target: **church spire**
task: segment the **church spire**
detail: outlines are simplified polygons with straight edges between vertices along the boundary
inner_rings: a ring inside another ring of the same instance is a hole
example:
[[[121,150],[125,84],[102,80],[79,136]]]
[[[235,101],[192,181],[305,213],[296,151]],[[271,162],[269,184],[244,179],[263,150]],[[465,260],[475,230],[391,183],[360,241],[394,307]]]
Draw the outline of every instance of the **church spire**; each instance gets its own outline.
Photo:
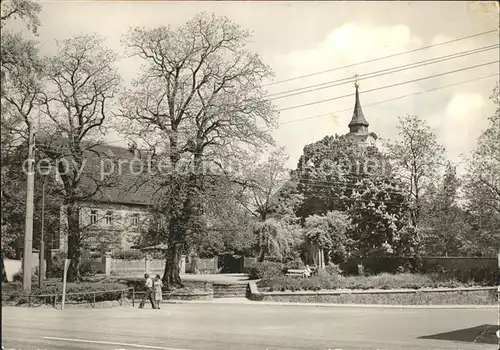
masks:
[[[360,133],[360,132],[364,133],[368,131],[367,129],[369,125],[364,116],[359,99],[359,94],[358,87],[359,89],[358,77],[358,73],[355,76],[355,104],[352,118],[349,124],[350,132],[353,133]]]

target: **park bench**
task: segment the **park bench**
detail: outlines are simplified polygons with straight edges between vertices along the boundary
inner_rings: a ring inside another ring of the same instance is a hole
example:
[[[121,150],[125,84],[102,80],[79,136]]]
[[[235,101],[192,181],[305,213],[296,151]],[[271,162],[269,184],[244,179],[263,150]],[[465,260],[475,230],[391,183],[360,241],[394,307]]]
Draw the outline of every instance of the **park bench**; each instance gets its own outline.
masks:
[[[306,269],[288,269],[286,273],[286,276],[299,277],[307,277],[306,273]],[[310,267],[311,273],[310,271],[310,276],[314,275],[316,271],[316,268],[314,267]]]

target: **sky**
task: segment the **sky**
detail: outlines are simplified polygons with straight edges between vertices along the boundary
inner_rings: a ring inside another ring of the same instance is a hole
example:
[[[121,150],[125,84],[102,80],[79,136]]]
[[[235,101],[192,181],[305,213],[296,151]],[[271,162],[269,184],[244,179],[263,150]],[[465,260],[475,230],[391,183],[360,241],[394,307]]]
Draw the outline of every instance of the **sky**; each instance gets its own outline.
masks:
[[[438,142],[445,147],[447,159],[457,162],[474,149],[477,137],[488,126],[487,119],[494,111],[493,103],[489,99],[498,77],[491,77],[451,87],[445,86],[498,73],[500,64],[495,63],[388,88],[382,87],[499,60],[499,49],[495,48],[482,52],[377,77],[363,79],[364,74],[496,44],[500,41],[497,32],[386,59],[335,70],[340,67],[359,63],[479,33],[498,28],[498,11],[494,2],[437,1],[429,2],[330,2],[326,1],[290,2],[276,2],[256,1],[239,2],[85,1],[40,1],[42,8],[39,36],[43,54],[53,54],[56,49],[55,41],[83,33],[98,33],[106,38],[108,46],[122,56],[117,65],[126,84],[139,72],[137,61],[125,58],[120,40],[128,28],[137,26],[152,28],[163,25],[182,25],[200,10],[225,16],[253,33],[249,49],[258,53],[275,72],[274,83],[265,87],[270,95],[321,83],[354,77],[359,73],[360,97],[365,117],[370,124],[370,130],[383,139],[398,139],[398,116],[415,113],[430,124],[437,136]],[[346,84],[273,100],[278,109],[330,99],[329,101],[281,111],[279,128],[272,133],[278,145],[284,146],[290,157],[288,167],[295,167],[305,145],[319,140],[328,135],[347,133],[354,103],[354,84],[349,80]],[[120,137],[110,133],[108,141],[120,143]],[[289,79],[320,72],[330,71],[284,82]],[[30,34],[20,23],[18,29]],[[384,102],[405,95],[411,96]],[[437,89],[431,92],[422,92],[430,89]]]

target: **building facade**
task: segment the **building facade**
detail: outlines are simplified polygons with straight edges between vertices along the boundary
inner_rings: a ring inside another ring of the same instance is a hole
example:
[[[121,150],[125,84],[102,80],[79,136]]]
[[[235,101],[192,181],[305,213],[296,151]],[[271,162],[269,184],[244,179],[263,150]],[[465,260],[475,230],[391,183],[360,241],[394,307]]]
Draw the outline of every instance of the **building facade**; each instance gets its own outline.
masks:
[[[116,177],[116,182],[113,186],[105,187],[88,199],[79,202],[80,235],[88,249],[105,251],[114,250],[128,250],[136,244],[138,236],[144,231],[148,229],[149,221],[149,210],[154,192],[145,180],[144,174],[136,169],[139,161],[144,164],[145,158],[139,156],[137,151],[126,148],[113,146],[104,144],[97,147],[93,150],[99,154],[105,154],[113,160],[114,164],[119,164],[111,175]],[[68,243],[68,221],[64,204],[60,209],[59,250],[67,253]],[[94,168],[92,162],[99,158],[89,157],[86,164],[90,168]],[[91,185],[83,181],[82,186],[84,191]]]

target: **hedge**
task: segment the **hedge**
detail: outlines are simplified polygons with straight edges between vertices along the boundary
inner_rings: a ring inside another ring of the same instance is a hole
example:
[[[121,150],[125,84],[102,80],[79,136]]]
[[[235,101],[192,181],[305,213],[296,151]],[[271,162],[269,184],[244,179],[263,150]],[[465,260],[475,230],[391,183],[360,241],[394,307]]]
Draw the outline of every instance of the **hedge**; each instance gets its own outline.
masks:
[[[263,262],[258,262],[254,263],[248,267],[244,267],[244,272],[248,274],[249,279],[260,279],[271,278],[279,276],[285,274],[286,268],[284,264],[277,262],[265,261]]]
[[[83,282],[81,283],[67,283],[66,290],[66,300],[78,302],[92,302],[95,300],[96,302],[117,300],[121,298],[122,294],[121,290],[128,288],[125,284],[113,282],[94,283],[88,282]],[[28,303],[28,298],[22,289],[22,285],[19,283],[2,284],[2,296],[6,296],[9,301],[15,300],[19,304]],[[56,294],[62,297],[62,282],[56,282],[58,283],[48,284],[41,289],[37,287],[33,287],[31,293],[32,296],[51,294]],[[47,303],[53,303],[53,297],[41,297],[32,299],[33,300],[42,300]],[[71,293],[82,293],[80,294],[74,294]]]
[[[270,291],[313,291],[324,290],[347,289],[363,290],[372,289],[408,289],[437,288],[441,287],[452,288],[463,287],[474,284],[465,284],[454,279],[448,279],[438,275],[404,274],[398,274],[394,275],[385,273],[375,276],[355,276],[345,277],[338,275],[331,275],[324,271],[320,271],[317,276],[313,276],[309,278],[301,278],[285,276],[272,277],[263,279],[258,283],[259,287],[267,288]]]

